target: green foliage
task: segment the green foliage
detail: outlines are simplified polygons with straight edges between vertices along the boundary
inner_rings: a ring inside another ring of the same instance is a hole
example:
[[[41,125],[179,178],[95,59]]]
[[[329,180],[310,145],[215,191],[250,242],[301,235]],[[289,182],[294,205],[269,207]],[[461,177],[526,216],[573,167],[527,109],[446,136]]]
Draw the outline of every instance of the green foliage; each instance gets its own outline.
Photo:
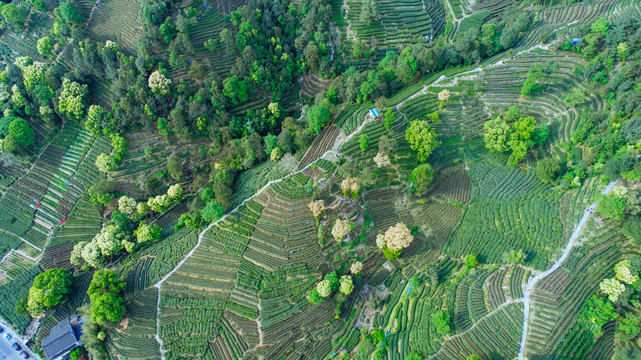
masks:
[[[361,134],[359,138],[359,142],[361,151],[366,151],[369,145],[369,136],[366,134]]]
[[[631,312],[627,312],[624,317],[619,320],[617,328],[617,338],[625,342],[633,340],[641,331],[639,327],[641,320],[637,314]]]
[[[9,133],[5,139],[5,151],[13,153],[22,153],[24,150],[35,142],[35,134],[25,119],[19,118],[14,118],[9,125]]]
[[[61,18],[68,23],[72,23],[79,24],[85,21],[83,14],[79,12],[71,1],[64,1],[55,9],[54,14]]]
[[[83,347],[77,347],[69,352],[69,358],[72,360],[77,360],[83,355],[87,353],[86,349]]]
[[[277,135],[269,134],[264,137],[265,149],[265,154],[270,155],[271,155],[273,149],[277,148],[278,146],[278,139]]]
[[[524,261],[525,259],[525,254],[524,254],[522,249],[517,250],[519,251],[513,250],[512,250],[503,254],[503,262],[507,264],[518,264]]]
[[[245,79],[241,80],[235,75],[229,78],[228,78],[223,81],[223,95],[227,96],[231,100],[234,105],[247,101],[249,97],[249,92],[248,81]]]
[[[388,131],[389,130],[391,129],[391,125],[396,121],[397,115],[393,108],[389,108],[385,111],[384,116],[384,121],[385,127]]]
[[[125,284],[123,280],[112,270],[97,270],[94,274],[87,293],[91,301],[91,321],[102,326],[109,326],[120,321],[125,311],[124,300],[120,294],[124,290]]]
[[[543,73],[541,65],[537,64],[532,65],[528,73],[528,75],[522,86],[521,92],[521,96],[525,97],[530,95],[530,94],[538,89],[536,83]]]
[[[507,108],[509,109],[507,110],[505,115],[504,118],[506,122],[510,122],[520,117],[520,110],[515,106],[513,105]]]
[[[402,254],[402,250],[404,249],[390,249],[387,247],[383,247],[382,250],[386,258],[392,260],[397,258]]]
[[[215,201],[211,201],[201,210],[201,214],[204,221],[208,222],[212,222],[216,221],[222,217],[224,213],[224,208]]]
[[[476,255],[472,254],[470,254],[465,257],[465,263],[468,268],[473,268],[477,266],[478,262]]]
[[[183,174],[183,163],[181,159],[177,156],[173,155],[168,159],[167,164],[167,168],[169,173],[175,180],[179,180],[182,178]]]
[[[363,23],[367,25],[371,25],[374,21],[378,19],[379,15],[378,11],[377,2],[374,0],[363,0],[361,7],[361,11],[359,15],[359,20]]]
[[[509,160],[510,164],[514,166],[525,157],[528,148],[534,145],[534,141],[531,139],[532,135],[536,129],[536,122],[533,117],[527,117],[523,118],[519,118],[512,126],[513,131],[508,142],[512,153]]]
[[[503,120],[499,117],[496,117],[495,119],[488,121],[484,124],[484,128],[485,132],[484,135],[485,147],[489,149],[490,151],[498,153],[502,153],[508,149],[507,143],[510,136],[511,131],[509,125]]]
[[[431,184],[436,174],[435,172],[429,164],[421,164],[412,171],[410,179],[415,194],[420,195],[424,193],[428,188]]]
[[[114,183],[110,181],[105,180],[101,180],[87,190],[90,196],[90,200],[92,204],[98,205],[105,206],[111,202],[115,196],[113,192],[115,189]]]
[[[38,317],[45,311],[65,300],[70,293],[73,280],[69,270],[65,269],[50,269],[36,277],[29,292],[27,308],[33,317]]]
[[[561,174],[561,167],[559,163],[555,158],[547,157],[537,162],[534,172],[543,182],[555,182]]]
[[[590,27],[591,32],[596,33],[600,33],[598,34],[604,35],[608,32],[611,26],[611,24],[607,19],[603,18],[599,18],[592,23]]]
[[[402,51],[397,60],[396,74],[401,81],[407,82],[412,79],[416,72],[418,68],[418,64],[415,58],[412,54],[413,47],[411,45],[407,45]]]
[[[28,308],[28,296],[26,296],[17,301],[14,308],[16,314],[23,316],[30,316],[30,314]]]
[[[336,270],[325,275],[324,280],[328,281],[331,291],[335,291],[339,289],[339,279],[336,273]]]
[[[0,13],[5,20],[10,24],[15,26],[20,29],[24,28],[27,15],[27,11],[23,8],[10,3],[2,6]]]
[[[587,302],[581,311],[581,315],[588,323],[591,331],[595,338],[599,338],[603,333],[602,327],[608,322],[616,319],[619,315],[614,311],[614,307],[612,303],[604,298],[592,295]]]
[[[441,336],[448,334],[451,330],[449,324],[450,318],[449,313],[440,310],[430,315],[430,322],[436,329],[437,333]]]
[[[624,210],[626,206],[624,199],[609,197],[601,195],[599,199],[598,205],[596,211],[600,214],[607,218],[612,219],[619,221],[623,221],[625,216]]]
[[[437,146],[436,138],[436,134],[427,121],[417,120],[412,120],[406,131],[405,139],[408,141],[412,150],[416,151],[418,162],[425,162],[431,153]]]
[[[307,114],[308,124],[310,132],[315,133],[320,132],[323,126],[330,118],[330,114],[328,110],[323,107],[319,105],[313,105],[309,110]]]
[[[134,234],[137,238],[137,242],[140,243],[153,242],[159,240],[161,235],[161,228],[156,225],[148,225],[143,222],[141,222],[138,227],[134,232]]]
[[[635,246],[641,246],[641,216],[631,216],[626,219],[623,225],[621,230],[624,235],[629,239],[631,244]]]
[[[47,56],[51,55],[55,41],[46,35],[45,37],[40,38],[37,42],[37,48],[38,52],[42,55]]]
[[[323,301],[324,298],[320,295],[316,287],[307,292],[308,296],[308,301],[312,304],[318,304]]]
[[[469,355],[466,360],[482,360],[480,356],[476,354],[471,354],[473,355]]]

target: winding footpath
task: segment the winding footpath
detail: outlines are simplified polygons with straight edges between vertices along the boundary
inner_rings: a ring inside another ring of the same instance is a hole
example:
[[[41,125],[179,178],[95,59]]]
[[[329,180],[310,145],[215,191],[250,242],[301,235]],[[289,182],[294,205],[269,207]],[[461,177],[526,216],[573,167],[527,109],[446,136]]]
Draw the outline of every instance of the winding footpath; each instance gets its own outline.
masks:
[[[569,239],[565,249],[559,259],[547,270],[530,279],[527,284],[523,299],[524,309],[524,319],[522,336],[519,353],[518,354],[518,359],[523,359],[526,344],[529,321],[531,295],[537,283],[551,274],[560,267],[569,255],[584,227],[587,222],[596,208],[598,203],[593,203],[586,209],[582,218]],[[610,182],[606,188],[602,192],[602,194],[607,195],[619,180]]]

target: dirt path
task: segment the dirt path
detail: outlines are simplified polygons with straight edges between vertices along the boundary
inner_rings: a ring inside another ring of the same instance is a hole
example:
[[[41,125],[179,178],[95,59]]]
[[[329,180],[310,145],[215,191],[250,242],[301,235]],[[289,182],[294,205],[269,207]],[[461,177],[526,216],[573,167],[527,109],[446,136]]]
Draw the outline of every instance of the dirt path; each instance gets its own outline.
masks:
[[[531,295],[537,283],[551,274],[563,264],[569,255],[584,227],[587,222],[596,208],[598,203],[593,203],[586,209],[582,218],[569,239],[567,244],[560,258],[547,270],[530,279],[527,284],[523,299],[524,307],[524,317],[522,337],[518,356],[519,360],[523,358],[526,344],[529,321],[530,301]],[[607,195],[619,180],[609,183],[608,185],[602,192],[602,194]]]
[[[347,3],[347,0],[343,0],[343,4],[341,7],[341,11],[344,10],[345,12],[345,19],[348,24],[346,28],[346,33],[347,39],[351,40],[355,40],[356,36],[355,32],[351,29],[351,23],[348,16],[349,11],[349,7]]]

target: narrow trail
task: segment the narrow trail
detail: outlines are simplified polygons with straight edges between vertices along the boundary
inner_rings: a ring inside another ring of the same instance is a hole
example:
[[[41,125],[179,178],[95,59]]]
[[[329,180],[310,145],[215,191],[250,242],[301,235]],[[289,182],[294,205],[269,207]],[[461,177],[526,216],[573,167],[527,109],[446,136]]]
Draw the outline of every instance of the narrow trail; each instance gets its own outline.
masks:
[[[351,23],[348,16],[349,10],[349,5],[347,4],[347,0],[343,0],[343,3],[340,9],[345,11],[345,19],[348,24],[346,28],[346,33],[347,39],[351,40],[355,40],[356,39],[356,35],[352,29],[351,28]]]
[[[530,279],[527,284],[523,299],[524,307],[524,316],[523,329],[518,359],[523,359],[526,344],[529,321],[530,303],[531,295],[537,283],[551,274],[563,264],[569,255],[584,227],[587,222],[596,208],[598,203],[593,203],[586,209],[582,218],[570,237],[566,246],[560,258],[547,270]],[[618,180],[609,183],[607,187],[602,192],[602,194],[607,195],[616,184]]]
[[[88,17],[87,21],[84,28],[85,29],[87,28],[92,18],[94,11],[98,5],[99,3],[99,1],[96,1],[93,5],[90,11],[90,13]]]

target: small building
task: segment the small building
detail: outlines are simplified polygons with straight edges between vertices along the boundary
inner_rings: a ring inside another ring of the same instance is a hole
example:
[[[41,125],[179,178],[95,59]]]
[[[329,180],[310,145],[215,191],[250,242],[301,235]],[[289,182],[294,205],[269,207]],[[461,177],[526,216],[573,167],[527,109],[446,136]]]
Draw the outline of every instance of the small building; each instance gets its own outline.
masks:
[[[41,340],[42,349],[46,356],[51,360],[60,360],[72,350],[83,345],[80,342],[80,338],[82,334],[82,328],[83,319],[73,314],[72,316],[61,321],[54,327],[50,330],[50,335]]]
[[[380,112],[375,108],[373,108],[369,110],[369,112],[370,116],[375,119],[379,119],[381,116]]]
[[[573,38],[572,40],[572,44],[573,46],[576,45],[582,41],[582,38]]]

